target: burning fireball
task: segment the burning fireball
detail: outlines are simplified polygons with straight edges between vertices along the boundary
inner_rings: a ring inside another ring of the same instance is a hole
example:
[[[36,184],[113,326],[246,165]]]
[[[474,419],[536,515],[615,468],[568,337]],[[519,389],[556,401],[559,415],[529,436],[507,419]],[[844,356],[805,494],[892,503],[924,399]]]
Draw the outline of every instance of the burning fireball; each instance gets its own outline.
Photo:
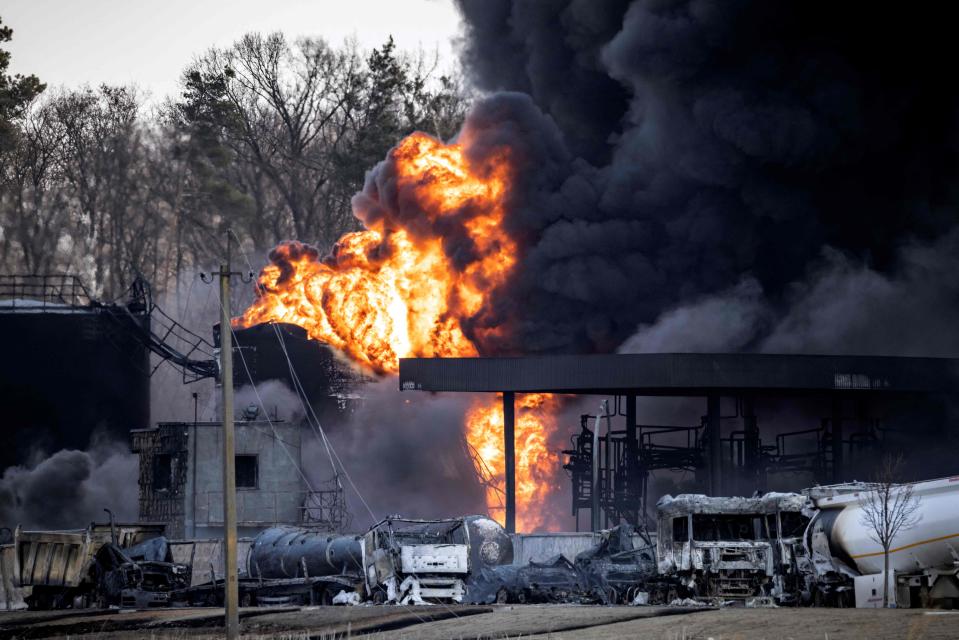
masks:
[[[303,327],[311,338],[331,345],[359,364],[378,373],[397,373],[401,357],[468,357],[481,355],[476,343],[488,343],[501,329],[494,323],[480,321],[488,310],[488,302],[507,284],[517,260],[518,246],[505,229],[506,201],[515,174],[510,147],[504,145],[482,154],[470,154],[471,136],[467,129],[456,143],[446,144],[423,133],[413,133],[390,152],[386,162],[377,168],[377,179],[353,199],[354,212],[367,228],[342,236],[330,255],[322,259],[316,249],[297,242],[282,243],[270,253],[271,262],[259,275],[256,300],[235,323],[242,327],[268,322],[290,323]],[[543,499],[552,487],[550,479],[558,466],[558,457],[547,448],[545,424],[556,402],[546,394],[520,396],[516,433],[518,526],[524,531],[544,526]],[[467,414],[466,435],[479,477],[486,487],[487,507],[491,515],[503,520],[500,497],[504,483],[501,404],[495,399],[474,405]]]

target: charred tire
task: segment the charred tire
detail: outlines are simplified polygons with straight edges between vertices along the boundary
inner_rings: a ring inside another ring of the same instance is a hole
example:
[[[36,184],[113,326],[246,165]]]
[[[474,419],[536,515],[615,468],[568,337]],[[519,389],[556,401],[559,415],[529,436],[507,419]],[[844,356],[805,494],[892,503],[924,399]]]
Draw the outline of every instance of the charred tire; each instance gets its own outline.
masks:
[[[319,605],[324,606],[333,606],[333,599],[334,595],[329,588],[322,588],[317,592],[316,597],[316,601]]]

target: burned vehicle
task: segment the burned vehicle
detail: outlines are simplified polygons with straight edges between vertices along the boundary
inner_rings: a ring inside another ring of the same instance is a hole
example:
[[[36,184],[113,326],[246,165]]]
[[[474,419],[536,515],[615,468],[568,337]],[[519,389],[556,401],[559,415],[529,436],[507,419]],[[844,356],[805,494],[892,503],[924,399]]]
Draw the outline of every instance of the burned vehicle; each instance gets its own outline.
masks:
[[[600,532],[598,542],[591,548],[581,552],[572,560],[560,554],[540,562],[530,561],[524,565],[508,565],[487,567],[472,576],[469,582],[467,600],[472,603],[548,603],[615,604],[631,602],[637,593],[645,590],[647,581],[654,579],[656,574],[655,549],[651,544],[648,536],[636,532],[631,525],[625,524]]]
[[[368,593],[375,602],[420,603],[435,601],[465,602],[467,593],[468,581],[471,575],[479,575],[484,569],[510,563],[513,556],[512,542],[505,530],[496,522],[484,516],[470,516],[445,520],[414,520],[394,516],[377,523],[363,536],[363,563]]]
[[[30,609],[53,609],[118,606],[144,608],[170,605],[172,593],[188,584],[188,567],[170,561],[164,546],[162,557],[156,555],[157,549],[142,546],[144,538],[155,537],[163,528],[149,525],[105,525],[91,524],[87,529],[63,531],[26,531],[18,527],[14,535],[16,585],[25,589],[25,601]]]
[[[604,595],[604,604],[631,603],[638,593],[647,591],[647,583],[655,579],[657,568],[655,547],[645,531],[635,529],[632,525],[624,524],[603,532],[598,543],[592,548],[576,555],[575,564],[587,579],[588,583]]]
[[[796,494],[772,494],[752,498],[730,497],[713,498],[702,495],[685,494],[676,497],[664,496],[658,503],[658,568],[660,576],[676,580],[676,596],[722,599],[772,598],[781,603],[794,603],[801,597],[806,561],[802,538],[808,519],[802,512],[806,497]]]
[[[587,603],[605,602],[605,595],[600,588],[594,588],[582,570],[563,555],[556,555],[544,561],[530,561],[524,565],[507,565],[483,569],[470,577],[467,602],[476,604],[537,603]]]

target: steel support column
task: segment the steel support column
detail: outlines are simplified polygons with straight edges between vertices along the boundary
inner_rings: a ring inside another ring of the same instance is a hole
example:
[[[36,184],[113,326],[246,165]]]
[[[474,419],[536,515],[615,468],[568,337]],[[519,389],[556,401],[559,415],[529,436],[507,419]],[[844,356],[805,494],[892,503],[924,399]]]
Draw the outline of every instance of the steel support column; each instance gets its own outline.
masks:
[[[515,393],[506,391],[503,395],[504,437],[505,469],[505,528],[510,533],[516,533],[515,477]]]
[[[711,495],[716,496],[722,495],[722,468],[720,420],[720,395],[709,395],[707,399],[707,425],[708,437],[707,446],[709,466],[709,490]]]

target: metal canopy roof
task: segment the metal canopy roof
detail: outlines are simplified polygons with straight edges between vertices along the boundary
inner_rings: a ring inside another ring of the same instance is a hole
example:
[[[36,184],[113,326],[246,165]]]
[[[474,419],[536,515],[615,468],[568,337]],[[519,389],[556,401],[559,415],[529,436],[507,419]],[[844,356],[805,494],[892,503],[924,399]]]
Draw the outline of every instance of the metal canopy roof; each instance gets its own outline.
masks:
[[[567,355],[491,358],[407,358],[400,361],[399,385],[401,390],[460,392],[541,392],[591,394],[679,395],[700,396],[713,392],[742,391],[770,394],[840,391],[863,392],[959,393],[959,359],[873,356],[837,356],[746,354],[631,354]]]

